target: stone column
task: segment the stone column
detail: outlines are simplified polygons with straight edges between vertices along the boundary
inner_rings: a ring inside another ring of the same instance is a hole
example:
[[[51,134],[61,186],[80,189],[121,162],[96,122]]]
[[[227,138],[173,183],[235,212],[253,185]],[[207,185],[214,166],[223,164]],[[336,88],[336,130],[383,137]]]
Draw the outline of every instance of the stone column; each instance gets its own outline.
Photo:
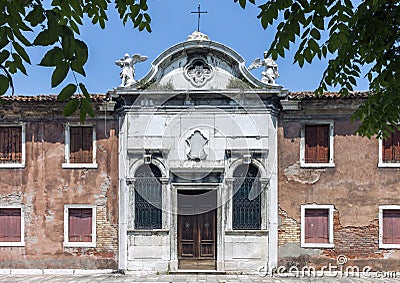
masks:
[[[119,122],[119,130],[120,128],[119,137],[119,198],[119,241],[118,245],[119,249],[118,262],[118,269],[124,272],[127,268],[127,222],[128,200],[128,192],[126,179],[127,173],[127,166],[128,162],[127,153],[126,143],[127,139],[127,125],[125,117],[120,117]]]
[[[217,256],[216,254],[217,262],[217,271],[225,271],[225,264],[224,266],[225,258],[224,244],[225,240],[225,211],[226,203],[227,199],[225,193],[226,195],[227,187],[222,184],[217,187],[217,232]]]
[[[177,271],[178,269],[177,243],[178,236],[177,233],[177,224],[178,226],[177,216],[178,208],[177,210],[178,205],[177,194],[177,189],[173,187],[174,186],[170,184],[170,192],[169,190],[170,196],[170,227],[169,231],[170,235],[170,252],[171,256],[170,261],[170,270],[173,271]]]

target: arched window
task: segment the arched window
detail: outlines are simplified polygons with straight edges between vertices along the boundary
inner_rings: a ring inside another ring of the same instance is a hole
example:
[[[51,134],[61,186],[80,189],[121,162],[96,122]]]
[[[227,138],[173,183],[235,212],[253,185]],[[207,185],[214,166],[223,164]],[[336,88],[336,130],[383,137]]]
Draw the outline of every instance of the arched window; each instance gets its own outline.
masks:
[[[248,165],[242,164],[234,171],[233,178],[234,176],[233,191],[233,229],[242,230],[256,230],[261,229],[261,199],[260,195],[261,191],[258,168],[253,165]]]
[[[162,199],[162,186],[160,181],[161,173],[160,169],[151,163],[150,165],[143,165],[136,170],[135,175],[134,190],[135,188],[135,229],[161,229],[162,227],[161,217]]]

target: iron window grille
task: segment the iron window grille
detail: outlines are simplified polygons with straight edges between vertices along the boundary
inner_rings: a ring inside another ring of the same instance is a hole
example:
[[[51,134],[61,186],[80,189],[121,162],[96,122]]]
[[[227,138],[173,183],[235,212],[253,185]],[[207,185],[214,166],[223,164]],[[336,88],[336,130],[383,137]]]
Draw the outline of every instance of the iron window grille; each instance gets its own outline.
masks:
[[[154,164],[141,166],[135,173],[135,181],[134,185],[135,193],[135,229],[161,229],[162,227],[161,217],[162,199],[162,186],[160,180],[161,172]]]
[[[236,169],[234,173],[234,180],[233,187],[234,191],[233,202],[233,229],[238,230],[257,230],[261,229],[261,186],[258,174],[258,169],[252,165],[242,165]]]

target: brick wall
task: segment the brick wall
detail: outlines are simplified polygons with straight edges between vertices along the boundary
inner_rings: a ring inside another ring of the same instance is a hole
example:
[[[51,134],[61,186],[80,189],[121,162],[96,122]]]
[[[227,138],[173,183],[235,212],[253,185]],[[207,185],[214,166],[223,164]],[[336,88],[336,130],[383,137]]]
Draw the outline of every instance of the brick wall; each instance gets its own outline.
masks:
[[[287,243],[296,243],[300,244],[300,223],[297,223],[294,219],[289,217],[287,213],[279,207],[279,209],[278,213],[280,222],[279,221],[278,238],[278,246],[282,246],[286,244]]]

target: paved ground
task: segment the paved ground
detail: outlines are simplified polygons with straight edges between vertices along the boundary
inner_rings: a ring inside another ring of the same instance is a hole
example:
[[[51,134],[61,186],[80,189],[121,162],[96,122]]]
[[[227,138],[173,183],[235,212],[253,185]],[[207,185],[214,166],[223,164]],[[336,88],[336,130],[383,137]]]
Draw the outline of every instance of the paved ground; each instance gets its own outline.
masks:
[[[126,275],[112,274],[106,274],[98,275],[95,274],[91,275],[0,275],[0,282],[14,283],[47,282],[68,282],[72,283],[95,282],[176,282],[216,282],[220,283],[259,282],[280,282],[284,283],[315,282],[339,282],[343,283],[378,282],[400,282],[400,274],[396,274],[399,279],[393,278],[376,278],[385,276],[373,274],[367,277],[363,276],[352,277],[338,276],[337,277],[329,276],[315,278],[311,277],[294,278],[294,277],[287,278],[281,277],[264,277],[257,275],[188,275],[184,274],[166,275],[142,275],[142,276],[130,274]],[[386,276],[395,277],[396,275],[391,274]]]

